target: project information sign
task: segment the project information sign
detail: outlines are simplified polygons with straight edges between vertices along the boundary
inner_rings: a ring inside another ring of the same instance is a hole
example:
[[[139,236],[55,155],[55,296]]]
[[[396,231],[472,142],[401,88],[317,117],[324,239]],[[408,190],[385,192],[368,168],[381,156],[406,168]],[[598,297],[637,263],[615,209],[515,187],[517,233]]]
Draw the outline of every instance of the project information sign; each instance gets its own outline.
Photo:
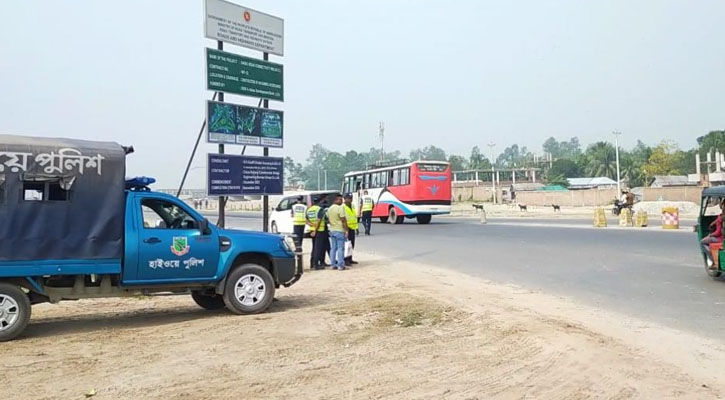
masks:
[[[222,0],[205,0],[205,36],[208,38],[260,51],[282,56],[284,52],[284,20],[280,18]]]
[[[283,101],[283,65],[238,55],[214,49],[206,48],[206,59],[207,89],[217,91],[272,100]]]
[[[284,183],[283,178],[284,173],[283,158],[249,156],[225,154],[208,154],[207,172],[208,170],[207,193],[211,196],[271,195],[283,194]]]
[[[281,111],[213,101],[207,101],[207,141],[213,143],[234,144],[283,148],[283,112]]]

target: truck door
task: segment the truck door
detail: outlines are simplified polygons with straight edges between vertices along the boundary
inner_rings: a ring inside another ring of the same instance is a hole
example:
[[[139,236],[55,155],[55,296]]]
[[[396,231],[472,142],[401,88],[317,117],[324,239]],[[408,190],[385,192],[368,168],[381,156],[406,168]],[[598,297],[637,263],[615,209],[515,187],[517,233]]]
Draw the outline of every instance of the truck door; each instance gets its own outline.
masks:
[[[219,239],[215,229],[203,234],[200,229],[200,221],[192,216],[181,204],[164,199],[147,197],[140,199],[141,220],[141,226],[139,230],[139,258],[137,280],[141,281],[206,280],[213,278],[216,273],[219,259]]]

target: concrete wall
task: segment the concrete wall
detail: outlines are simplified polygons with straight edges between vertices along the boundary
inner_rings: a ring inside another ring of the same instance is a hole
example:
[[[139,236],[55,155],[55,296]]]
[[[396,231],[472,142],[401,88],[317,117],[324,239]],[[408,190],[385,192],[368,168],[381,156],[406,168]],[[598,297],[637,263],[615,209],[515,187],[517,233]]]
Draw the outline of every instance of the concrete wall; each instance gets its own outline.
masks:
[[[554,204],[562,206],[572,207],[577,206],[602,206],[612,204],[617,197],[617,189],[590,189],[588,190],[576,190],[552,192],[544,191],[520,192],[516,192],[516,200],[519,204],[539,206],[545,206]]]
[[[684,187],[642,188],[642,198],[639,200],[646,201],[658,201],[661,196],[663,201],[690,201],[699,204],[701,198],[701,194],[704,188],[696,186],[682,186]]]
[[[612,204],[615,199],[621,197],[615,189],[589,189],[587,190],[573,190],[556,192],[540,191],[520,191],[516,193],[516,202],[520,204],[539,206],[558,205],[571,207],[580,206],[602,206]],[[703,188],[690,186],[688,187],[643,188],[637,188],[637,194],[641,193],[640,201],[657,201],[661,198],[665,201],[688,201],[699,204]],[[490,201],[492,197],[492,187],[476,186],[478,187],[453,187],[452,192],[453,201]],[[498,198],[501,199],[501,191],[498,189]]]

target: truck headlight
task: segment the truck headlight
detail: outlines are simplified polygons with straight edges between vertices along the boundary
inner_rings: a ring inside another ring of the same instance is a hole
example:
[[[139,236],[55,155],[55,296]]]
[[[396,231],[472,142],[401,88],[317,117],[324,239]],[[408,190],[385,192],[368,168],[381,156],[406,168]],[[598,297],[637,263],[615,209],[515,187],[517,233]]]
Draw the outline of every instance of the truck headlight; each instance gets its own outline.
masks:
[[[295,253],[295,243],[294,239],[290,236],[285,236],[283,242],[282,242],[285,249],[289,252],[293,254]]]

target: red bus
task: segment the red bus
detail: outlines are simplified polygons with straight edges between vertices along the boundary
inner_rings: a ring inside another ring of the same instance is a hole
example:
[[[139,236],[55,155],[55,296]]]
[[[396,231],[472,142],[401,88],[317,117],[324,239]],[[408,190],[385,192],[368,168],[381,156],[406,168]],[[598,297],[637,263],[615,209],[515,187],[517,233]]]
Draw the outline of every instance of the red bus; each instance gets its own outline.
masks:
[[[353,203],[357,206],[364,189],[373,198],[375,205],[373,212],[373,217],[378,218],[383,222],[389,222],[395,224],[400,224],[407,218],[416,218],[418,223],[426,224],[431,221],[432,215],[445,214],[450,214],[451,206],[451,172],[449,163],[438,161],[416,161],[412,162],[400,162],[395,165],[378,166],[364,171],[355,171],[345,174],[343,185],[343,193],[353,193]]]

